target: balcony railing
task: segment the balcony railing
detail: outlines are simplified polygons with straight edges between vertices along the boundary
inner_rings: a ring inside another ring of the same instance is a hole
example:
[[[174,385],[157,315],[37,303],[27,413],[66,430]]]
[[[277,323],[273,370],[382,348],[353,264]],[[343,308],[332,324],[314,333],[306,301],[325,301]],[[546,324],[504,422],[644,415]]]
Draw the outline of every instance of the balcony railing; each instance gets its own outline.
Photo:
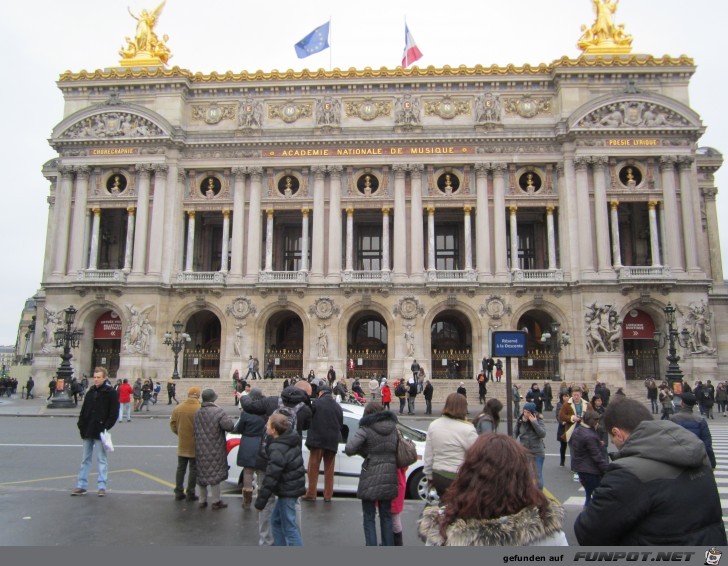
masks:
[[[121,270],[101,270],[89,269],[87,270],[79,270],[77,273],[77,281],[82,281],[88,284],[117,284],[126,282],[126,273]]]
[[[225,285],[226,274],[222,272],[204,272],[184,271],[177,274],[177,284],[182,285],[210,285],[208,286]]]
[[[672,278],[671,270],[670,267],[664,266],[622,266],[619,271],[619,280],[660,280]]]
[[[279,285],[292,284],[298,285],[307,284],[309,280],[309,271],[263,271],[259,272],[258,281],[260,283]]]
[[[433,283],[467,284],[473,284],[477,283],[477,271],[471,269],[467,270],[427,270],[427,283]]]
[[[382,270],[378,271],[342,271],[342,282],[352,284],[389,283],[391,283],[391,272],[388,270]]]
[[[534,270],[516,270],[512,272],[512,279],[514,283],[538,283],[561,282],[564,280],[563,270],[559,269],[538,269]]]

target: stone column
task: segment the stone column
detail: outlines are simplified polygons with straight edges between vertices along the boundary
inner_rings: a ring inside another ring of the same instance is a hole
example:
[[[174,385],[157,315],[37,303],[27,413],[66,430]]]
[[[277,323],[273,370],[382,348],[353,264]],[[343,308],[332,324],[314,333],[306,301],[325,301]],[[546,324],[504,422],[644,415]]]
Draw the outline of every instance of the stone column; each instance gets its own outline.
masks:
[[[334,283],[339,282],[341,277],[342,243],[342,223],[341,204],[342,174],[343,168],[340,166],[331,166],[329,169],[330,187],[329,208],[328,268],[327,271],[327,279]]]
[[[95,270],[98,268],[98,258],[100,235],[100,222],[101,208],[92,208],[93,218],[93,222],[92,227],[88,269]]]
[[[663,195],[663,203],[665,214],[666,229],[665,264],[670,267],[673,272],[683,272],[683,265],[681,252],[682,244],[680,240],[679,219],[674,172],[675,164],[675,157],[661,157],[660,165]]]
[[[139,182],[134,247],[132,270],[132,274],[143,275],[146,271],[147,247],[148,221],[150,186],[150,180],[151,166],[139,164],[135,167],[139,174]]]
[[[518,258],[518,243],[517,220],[517,206],[513,205],[509,207],[510,219],[510,246],[511,270],[515,271],[520,269]]]
[[[162,283],[171,284],[178,274],[184,270],[184,262],[186,247],[185,233],[186,215],[184,208],[184,197],[186,192],[187,180],[186,171],[175,164],[170,166],[169,178],[173,180],[167,192],[165,219],[163,228],[164,242],[162,253],[162,274],[161,279]]]
[[[149,252],[149,267],[148,272],[156,276],[160,276],[162,272],[162,256],[164,247],[163,242],[164,227],[166,214],[166,203],[167,182],[169,167],[164,164],[157,164],[153,166],[154,172],[154,191],[150,231],[150,240],[151,244]]]
[[[658,222],[658,228],[657,232],[658,236],[658,248],[660,252],[660,265],[665,262],[666,254],[665,247],[667,240],[665,210],[664,205],[656,201],[656,215]]]
[[[494,220],[494,239],[495,261],[495,276],[502,278],[508,278],[506,233],[505,202],[505,183],[506,163],[495,163],[493,169],[493,180],[494,196],[493,200]]]
[[[84,218],[84,232],[83,255],[82,266],[87,267],[89,262],[89,252],[91,239],[92,223],[92,219],[93,215],[90,209],[87,209]]]
[[[193,270],[194,241],[195,237],[195,210],[191,210],[187,212],[188,216],[187,243],[186,253],[185,272],[192,272]]]
[[[435,242],[435,228],[434,215],[435,209],[433,205],[429,205],[427,208],[428,216],[428,271],[433,273],[436,269]]]
[[[546,206],[546,213],[547,235],[548,261],[548,267],[550,270],[554,270],[558,268],[556,258],[556,237],[554,221],[554,206]]]
[[[273,254],[273,237],[274,209],[266,209],[267,220],[266,227],[265,252],[265,272],[272,272]]]
[[[464,206],[464,228],[465,250],[465,270],[470,272],[473,268],[472,261],[472,242],[471,219],[470,213],[472,208],[469,206]]]
[[[325,167],[314,167],[313,212],[311,268],[311,281],[321,281],[324,276],[324,258],[326,245],[324,225],[325,213],[324,183]]]
[[[490,231],[487,184],[488,167],[484,164],[475,164],[476,180],[476,193],[477,197],[476,206],[476,265],[480,282],[490,277],[492,273],[491,268]]]
[[[135,218],[135,208],[131,206],[127,208],[128,217],[127,215],[127,226],[125,246],[125,252],[124,265],[123,269],[125,273],[129,273],[132,265],[134,236]]]
[[[393,278],[395,282],[402,282],[407,280],[407,256],[408,254],[406,230],[406,211],[405,188],[405,181],[406,167],[403,165],[397,165],[393,166],[394,174],[394,236],[397,243],[393,250]],[[389,263],[385,266],[389,269]],[[388,220],[388,210],[386,214]]]
[[[723,284],[723,274],[719,234],[719,227],[716,203],[717,189],[713,187],[706,187],[702,189],[702,194],[705,204],[705,211],[707,226],[707,237],[708,237],[711,279],[716,282]]]
[[[346,232],[346,262],[345,271],[353,271],[353,215],[354,209],[349,206],[346,210],[347,217]]]
[[[70,214],[71,210],[71,198],[73,182],[73,168],[69,166],[61,166],[59,170],[61,174],[61,183],[56,193],[56,198],[54,206],[56,213],[56,220],[54,244],[54,254],[53,275],[65,275],[67,263],[69,244]]]
[[[243,261],[243,245],[245,221],[244,216],[245,207],[244,203],[245,171],[243,168],[237,167],[232,170],[234,176],[233,197],[233,219],[231,253],[230,276],[237,278],[242,277]]]
[[[611,222],[612,244],[613,267],[617,271],[621,266],[621,251],[619,227],[619,219],[618,210],[619,202],[615,200],[610,202],[611,212]]]
[[[658,267],[661,266],[659,235],[656,209],[657,205],[657,201],[648,201],[648,208],[650,232],[650,239],[652,262],[652,266]]]
[[[389,242],[390,238],[389,221],[389,207],[382,207],[382,271],[390,271],[390,258],[389,249],[390,245]],[[395,256],[396,258],[396,251]]]
[[[573,158],[568,154],[562,164],[557,164],[557,178],[559,193],[559,215],[560,249],[561,265],[565,271],[565,275],[572,279],[578,279],[580,273],[579,262],[579,248],[578,225],[577,220],[578,216],[575,195],[575,172]],[[566,150],[571,149],[567,146]]]
[[[73,211],[73,219],[71,225],[71,232],[69,272],[75,274],[80,270],[84,268],[83,258],[85,254],[84,246],[85,240],[85,227],[86,210],[90,169],[87,167],[76,167],[75,200]]]
[[[222,211],[223,217],[222,242],[221,257],[221,266],[220,271],[225,274],[228,270],[228,256],[230,232],[230,210],[225,209]]]
[[[409,166],[411,178],[410,215],[410,247],[411,269],[411,276],[414,281],[420,282],[424,280],[424,253],[423,230],[422,179],[422,174],[424,167],[422,164],[414,164]]]
[[[691,179],[692,165],[693,162],[691,158],[684,158],[679,160],[679,168],[680,186],[683,238],[686,266],[688,273],[700,273],[701,271],[698,260],[697,249],[697,234],[696,229],[692,195],[695,190],[692,185]]]
[[[607,205],[606,182],[606,171],[607,159],[604,157],[596,157],[593,163],[594,193],[594,209],[597,245],[597,264],[599,272],[613,272],[612,266],[610,262],[609,219],[609,214]]]
[[[574,158],[574,163],[576,171],[576,202],[577,208],[580,268],[582,275],[586,274],[590,274],[594,272],[592,227],[589,198],[588,175],[588,160],[582,157]]]
[[[251,181],[250,194],[248,232],[248,243],[246,273],[246,279],[252,282],[257,282],[261,263],[261,199],[262,169],[255,168],[251,170]]]
[[[304,272],[308,271],[309,239],[309,208],[302,208],[302,225],[301,248],[301,258],[300,271]]]

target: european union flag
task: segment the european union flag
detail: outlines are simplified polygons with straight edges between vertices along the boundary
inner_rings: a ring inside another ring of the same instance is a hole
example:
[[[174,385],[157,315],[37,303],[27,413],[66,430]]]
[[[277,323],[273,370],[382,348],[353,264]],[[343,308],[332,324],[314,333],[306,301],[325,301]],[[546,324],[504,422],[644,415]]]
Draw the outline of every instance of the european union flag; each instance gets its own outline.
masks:
[[[320,52],[329,47],[328,39],[329,33],[330,21],[329,21],[315,29],[294,46],[297,54],[298,58],[305,58],[313,54]]]

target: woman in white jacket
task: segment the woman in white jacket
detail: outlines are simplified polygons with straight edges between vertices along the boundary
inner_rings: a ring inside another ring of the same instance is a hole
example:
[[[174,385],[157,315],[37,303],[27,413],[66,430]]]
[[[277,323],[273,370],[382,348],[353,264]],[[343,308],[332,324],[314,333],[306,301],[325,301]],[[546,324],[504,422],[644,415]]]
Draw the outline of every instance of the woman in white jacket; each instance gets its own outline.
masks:
[[[466,420],[468,411],[466,398],[458,393],[451,393],[446,400],[441,417],[433,421],[428,428],[424,457],[424,472],[429,482],[441,497],[456,477],[467,451],[477,439],[478,435],[472,424]]]

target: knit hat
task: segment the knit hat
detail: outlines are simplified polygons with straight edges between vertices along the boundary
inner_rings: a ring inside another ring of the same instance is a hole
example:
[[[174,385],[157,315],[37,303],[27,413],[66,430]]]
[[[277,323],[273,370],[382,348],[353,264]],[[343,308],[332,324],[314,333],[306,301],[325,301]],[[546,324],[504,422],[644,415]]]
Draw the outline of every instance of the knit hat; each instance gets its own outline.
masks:
[[[537,408],[535,403],[531,402],[528,402],[524,404],[524,411],[528,411],[530,413],[535,415],[537,412]]]
[[[214,402],[218,397],[214,390],[209,388],[202,390],[202,395],[201,395],[203,403],[204,402]]]
[[[684,393],[680,396],[681,398],[683,403],[687,406],[688,406],[692,407],[696,405],[697,401],[695,394],[691,393]]]
[[[192,388],[191,386],[187,393],[188,397],[193,397],[197,399],[199,399],[201,394],[200,389],[199,387],[193,386]]]

